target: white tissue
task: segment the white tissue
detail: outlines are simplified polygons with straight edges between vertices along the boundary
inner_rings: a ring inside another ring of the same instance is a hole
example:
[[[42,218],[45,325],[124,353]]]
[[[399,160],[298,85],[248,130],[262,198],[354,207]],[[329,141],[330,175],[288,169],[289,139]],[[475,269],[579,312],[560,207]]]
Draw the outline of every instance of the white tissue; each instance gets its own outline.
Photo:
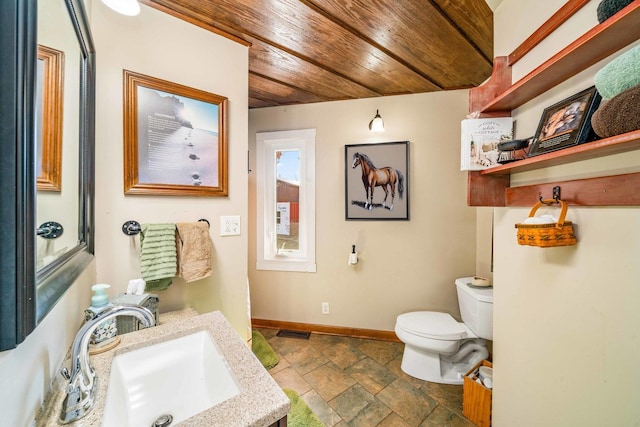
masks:
[[[144,280],[140,278],[141,279],[133,279],[129,281],[127,289],[126,294],[133,295],[143,295],[146,284]]]
[[[522,223],[523,224],[542,224],[557,223],[558,220],[559,219],[551,215],[546,214],[546,215],[537,216],[531,217],[526,218]]]

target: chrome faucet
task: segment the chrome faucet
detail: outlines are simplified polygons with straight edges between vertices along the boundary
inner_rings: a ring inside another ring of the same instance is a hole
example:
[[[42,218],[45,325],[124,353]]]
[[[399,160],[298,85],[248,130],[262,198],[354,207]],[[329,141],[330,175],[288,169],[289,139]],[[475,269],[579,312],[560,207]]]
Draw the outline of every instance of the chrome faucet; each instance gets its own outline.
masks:
[[[94,385],[97,380],[95,372],[90,363],[88,346],[92,334],[102,322],[121,315],[131,315],[137,317],[146,328],[155,325],[154,315],[146,308],[139,306],[115,306],[106,309],[95,317],[84,324],[75,336],[71,349],[71,372],[64,366],[59,373],[69,382],[66,389],[66,396],[63,402],[60,418],[61,423],[66,424],[77,420],[87,415],[94,405]]]

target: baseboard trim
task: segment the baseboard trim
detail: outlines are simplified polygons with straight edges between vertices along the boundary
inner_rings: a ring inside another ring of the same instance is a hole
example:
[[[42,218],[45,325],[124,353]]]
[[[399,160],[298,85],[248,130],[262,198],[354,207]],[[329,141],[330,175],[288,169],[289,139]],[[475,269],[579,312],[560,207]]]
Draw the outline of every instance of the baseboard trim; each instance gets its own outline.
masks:
[[[322,325],[293,322],[252,318],[252,327],[271,329],[282,329],[322,334],[346,336],[350,337],[371,339],[384,341],[397,342],[401,342],[393,331],[383,331],[357,328],[333,326]]]

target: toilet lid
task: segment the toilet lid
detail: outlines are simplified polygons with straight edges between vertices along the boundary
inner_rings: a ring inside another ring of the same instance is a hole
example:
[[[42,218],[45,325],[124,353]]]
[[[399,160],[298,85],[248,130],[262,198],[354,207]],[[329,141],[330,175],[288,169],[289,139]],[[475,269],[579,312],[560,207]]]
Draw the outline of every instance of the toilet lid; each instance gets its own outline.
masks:
[[[412,312],[403,314],[397,317],[397,325],[402,329],[412,334],[427,338],[446,340],[455,340],[462,339],[467,337],[467,331],[463,324],[459,323],[450,315],[446,313],[422,311],[423,312]]]

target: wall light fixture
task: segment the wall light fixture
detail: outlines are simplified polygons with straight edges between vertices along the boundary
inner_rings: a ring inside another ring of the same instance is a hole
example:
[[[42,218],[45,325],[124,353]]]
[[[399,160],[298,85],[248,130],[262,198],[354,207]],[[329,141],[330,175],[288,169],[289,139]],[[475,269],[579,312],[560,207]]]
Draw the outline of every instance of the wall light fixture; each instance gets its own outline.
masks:
[[[381,116],[380,115],[378,110],[376,110],[376,114],[369,124],[369,128],[371,132],[384,132],[384,124]]]
[[[140,6],[137,0],[101,0],[105,5],[113,10],[118,13],[128,16],[134,16],[140,14]]]

